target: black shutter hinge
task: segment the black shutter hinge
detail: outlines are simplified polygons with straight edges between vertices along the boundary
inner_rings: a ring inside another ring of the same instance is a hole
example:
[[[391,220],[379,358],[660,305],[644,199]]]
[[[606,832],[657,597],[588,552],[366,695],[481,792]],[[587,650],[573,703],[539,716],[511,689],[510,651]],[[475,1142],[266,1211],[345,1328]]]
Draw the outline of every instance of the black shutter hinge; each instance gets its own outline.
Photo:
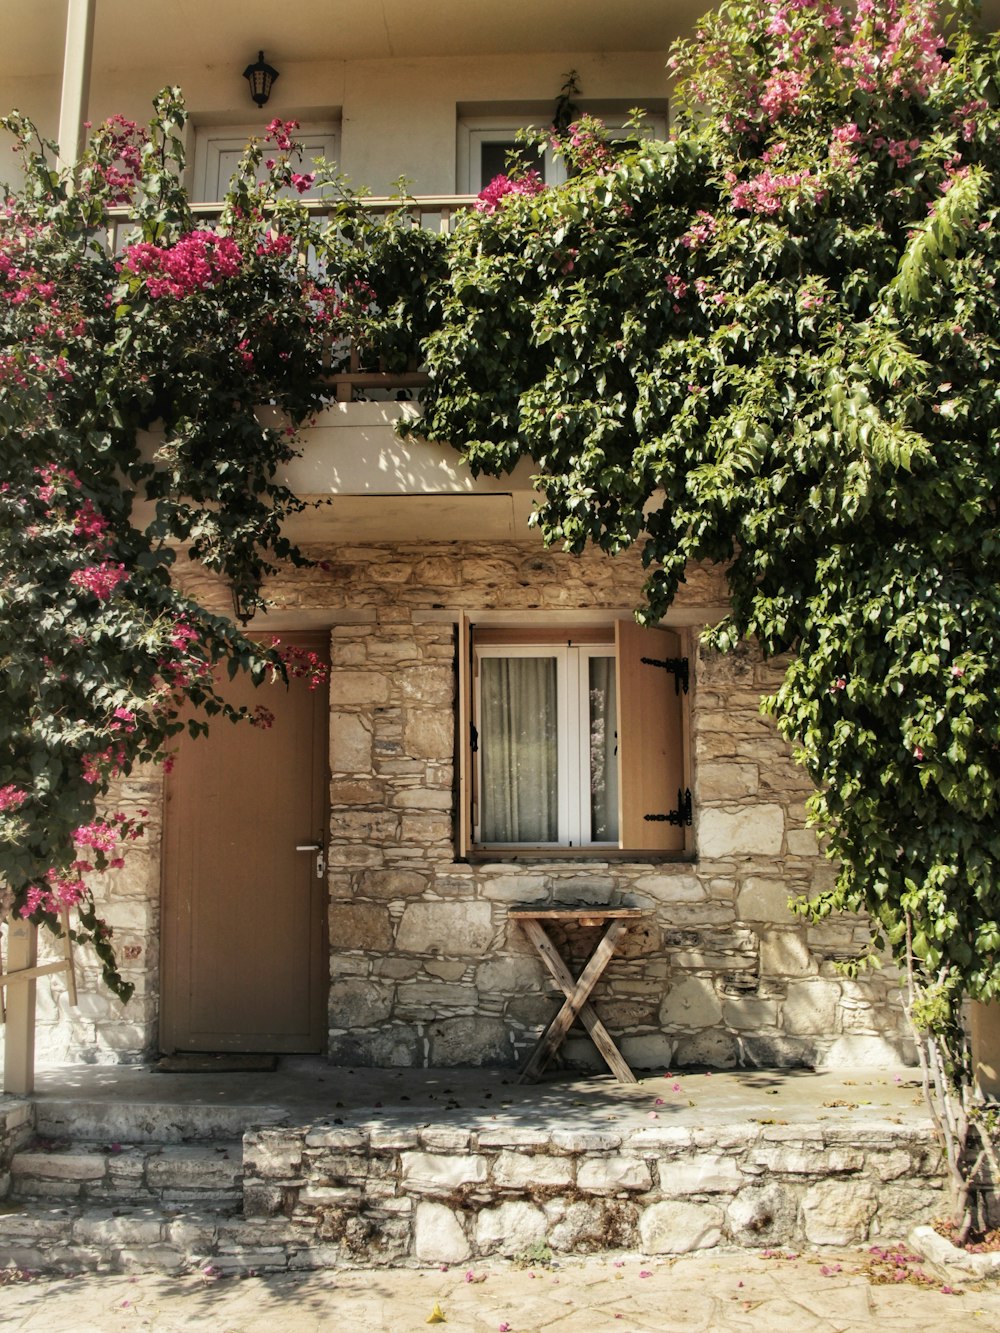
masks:
[[[674,826],[691,826],[693,821],[691,790],[688,788],[682,791],[678,789],[678,808],[663,814],[647,814],[643,817],[646,822],[664,822]]]
[[[675,678],[675,692],[679,694],[683,688],[684,693],[689,692],[689,661],[688,657],[665,659],[655,659],[643,657],[639,660],[644,664],[661,668],[673,674]]]
[[[478,731],[474,724],[470,724],[470,749],[475,754],[478,750]]]

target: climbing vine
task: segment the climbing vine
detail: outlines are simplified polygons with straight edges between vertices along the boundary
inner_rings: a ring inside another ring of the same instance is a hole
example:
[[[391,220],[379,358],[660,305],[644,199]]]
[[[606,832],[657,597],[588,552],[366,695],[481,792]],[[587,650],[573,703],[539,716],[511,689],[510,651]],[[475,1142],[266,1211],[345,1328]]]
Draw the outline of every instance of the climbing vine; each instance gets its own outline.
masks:
[[[669,141],[620,150],[592,122],[575,122],[556,143],[572,167],[568,185],[534,194],[512,191],[457,229],[440,327],[426,343],[432,384],[417,431],[461,445],[474,468],[495,472],[534,458],[541,492],[536,518],[546,541],[579,553],[590,542],[612,553],[638,543],[648,571],[642,617],[656,621],[671,604],[692,560],[725,563],[732,610],[705,638],[721,651],[753,637],[767,655],[792,654],[769,710],[816,784],[809,811],[839,872],[835,886],[797,907],[812,919],[866,908],[874,925],[868,965],[886,948],[910,971],[957,1083],[967,1079],[958,1020],[963,997],[1000,997],[1000,594],[997,583],[1000,410],[997,388],[1000,134],[997,39],[977,33],[969,5],[918,0],[862,0],[850,10],[819,0],[732,0],[708,15],[673,55],[679,113]]]

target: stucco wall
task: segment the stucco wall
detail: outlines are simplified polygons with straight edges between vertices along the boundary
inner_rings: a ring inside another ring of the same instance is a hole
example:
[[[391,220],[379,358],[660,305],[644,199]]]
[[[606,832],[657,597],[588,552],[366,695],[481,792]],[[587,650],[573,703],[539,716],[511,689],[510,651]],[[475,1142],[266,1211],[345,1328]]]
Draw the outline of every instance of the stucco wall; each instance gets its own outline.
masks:
[[[787,911],[788,896],[812,891],[832,874],[803,818],[808,784],[757,703],[781,672],[749,650],[723,659],[696,648],[690,697],[696,853],[691,861],[577,862],[555,859],[466,864],[454,860],[455,613],[508,610],[532,619],[579,609],[621,611],[638,603],[642,572],[632,558],[567,557],[526,542],[499,546],[450,543],[314,548],[326,566],[286,576],[271,588],[283,624],[332,625],[329,1056],[338,1063],[415,1065],[519,1061],[556,1008],[556,997],[529,945],[506,914],[511,904],[607,901],[642,906],[650,913],[609,967],[595,997],[599,1014],[637,1068],[702,1062],[711,1066],[876,1063],[908,1053],[896,975],[890,968],[857,982],[840,977],[832,965],[868,938],[862,922],[841,918],[810,927]],[[125,1009],[99,989],[93,964],[82,956],[80,1007],[69,1011],[59,978],[39,984],[40,1059],[135,1060],[155,1047],[159,932],[159,778],[147,774],[124,785],[117,807],[152,811],[147,838],[129,851],[126,870],[105,876],[97,887],[136,996]],[[688,623],[722,602],[722,586],[714,571],[695,570],[675,610]],[[597,1063],[588,1039],[572,1037],[564,1049],[572,1062]],[[583,956],[594,943],[594,933],[580,930],[571,948]],[[200,573],[191,588],[209,599],[219,594]]]

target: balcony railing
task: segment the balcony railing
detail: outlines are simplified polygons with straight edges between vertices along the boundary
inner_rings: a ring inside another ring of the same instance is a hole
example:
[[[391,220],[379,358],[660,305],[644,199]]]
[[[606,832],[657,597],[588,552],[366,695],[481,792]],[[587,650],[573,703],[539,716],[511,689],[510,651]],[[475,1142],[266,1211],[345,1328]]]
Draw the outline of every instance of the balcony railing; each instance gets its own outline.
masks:
[[[413,228],[421,227],[442,233],[450,233],[458,216],[476,203],[476,195],[412,196],[404,200],[390,197],[366,197],[358,201],[358,211],[377,218],[402,217]],[[358,350],[352,346],[349,352],[349,370],[325,375],[323,381],[331,386],[336,402],[349,403],[358,395],[365,398],[387,394],[405,397],[417,392],[429,381],[415,364],[404,373],[392,373],[363,368]],[[109,240],[114,253],[123,248],[132,225],[126,208],[109,209],[111,225]],[[220,202],[191,204],[191,211],[198,224],[210,225],[219,219],[224,205]],[[318,199],[301,201],[302,205],[320,222],[337,214],[339,204]]]

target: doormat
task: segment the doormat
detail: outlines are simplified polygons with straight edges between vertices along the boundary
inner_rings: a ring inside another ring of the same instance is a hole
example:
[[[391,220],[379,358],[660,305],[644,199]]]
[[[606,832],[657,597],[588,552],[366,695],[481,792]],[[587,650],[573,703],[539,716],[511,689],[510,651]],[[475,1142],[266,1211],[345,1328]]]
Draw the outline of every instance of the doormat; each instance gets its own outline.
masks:
[[[190,1052],[161,1056],[152,1067],[155,1072],[178,1073],[272,1072],[277,1068],[278,1058],[275,1054],[248,1054],[231,1052],[215,1053]]]

